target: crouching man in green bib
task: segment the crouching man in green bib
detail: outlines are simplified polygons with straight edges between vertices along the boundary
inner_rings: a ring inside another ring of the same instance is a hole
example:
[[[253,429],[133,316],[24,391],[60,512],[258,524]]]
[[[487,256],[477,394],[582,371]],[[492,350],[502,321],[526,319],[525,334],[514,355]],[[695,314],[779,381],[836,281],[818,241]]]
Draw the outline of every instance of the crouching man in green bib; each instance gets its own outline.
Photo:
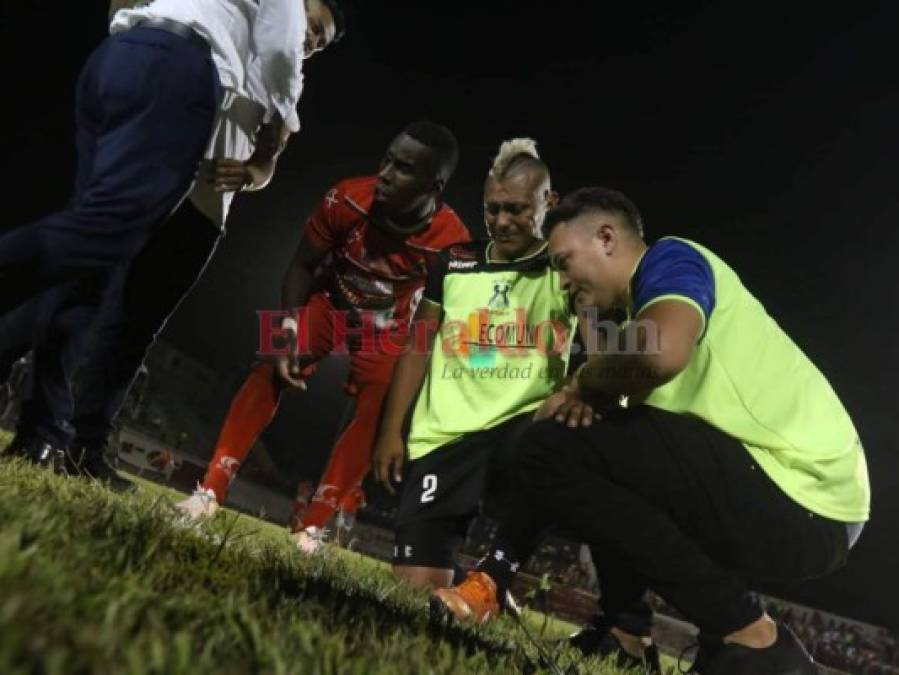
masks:
[[[602,583],[603,630],[613,633],[624,649],[638,657],[643,644],[620,625],[619,614],[650,588],[701,629],[700,649],[692,671],[704,675],[814,675],[814,663],[788,628],[771,620],[749,591],[755,583],[794,582],[825,575],[843,566],[869,515],[870,491],[863,449],[851,419],[825,377],[768,314],[726,263],[698,243],[671,237],[646,246],[640,214],[628,197],[607,188],[585,188],[568,195],[544,220],[552,263],[561,272],[562,286],[579,305],[624,310],[633,319],[617,332],[602,324],[587,328],[597,348],[576,376],[576,386],[552,397],[540,413],[548,418],[584,396],[628,396],[628,407],[614,409],[589,427],[570,428],[549,419],[532,424],[517,444],[510,497],[492,550],[460,586],[435,591],[434,607],[482,622],[497,613],[519,565],[531,555],[545,530],[554,526],[590,544]]]

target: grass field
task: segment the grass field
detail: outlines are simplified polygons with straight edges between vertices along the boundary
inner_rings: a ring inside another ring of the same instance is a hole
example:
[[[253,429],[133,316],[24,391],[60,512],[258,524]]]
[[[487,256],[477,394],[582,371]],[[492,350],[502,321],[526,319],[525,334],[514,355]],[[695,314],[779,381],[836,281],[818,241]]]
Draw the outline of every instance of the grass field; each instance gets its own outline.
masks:
[[[17,460],[0,462],[0,673],[296,673],[300,674],[477,673],[527,673],[537,653],[508,616],[484,629],[439,625],[429,620],[425,595],[395,583],[385,565],[335,548],[311,558],[296,553],[283,529],[222,509],[213,521],[197,529],[173,525],[172,492],[144,483],[135,494],[119,495],[86,480],[58,477]],[[556,649],[554,640],[571,627],[531,615],[532,633],[540,635],[564,671],[616,675],[624,671],[579,659],[572,651]]]

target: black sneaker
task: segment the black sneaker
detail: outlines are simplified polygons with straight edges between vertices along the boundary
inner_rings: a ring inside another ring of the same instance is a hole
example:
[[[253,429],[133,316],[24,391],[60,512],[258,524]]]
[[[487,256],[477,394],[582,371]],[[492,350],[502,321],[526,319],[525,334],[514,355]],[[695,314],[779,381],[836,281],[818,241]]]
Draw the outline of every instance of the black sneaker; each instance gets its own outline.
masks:
[[[637,670],[648,675],[658,675],[662,673],[658,649],[654,644],[647,647],[642,658],[634,656],[623,649],[621,644],[611,631],[612,626],[605,624],[601,621],[595,621],[585,626],[579,631],[568,638],[568,644],[578,650],[586,657],[594,656],[605,659],[615,654],[614,662],[618,667]]]
[[[91,449],[82,447],[76,450],[69,451],[66,455],[63,471],[69,475],[104,482],[112,491],[121,492],[135,489],[136,485],[131,481],[121,477],[109,461],[105,448]]]
[[[696,661],[689,672],[704,675],[817,675],[818,671],[813,660],[790,628],[778,621],[777,625],[778,637],[774,644],[767,648],[757,649],[738,645],[718,643],[714,645],[706,642],[701,643]]]

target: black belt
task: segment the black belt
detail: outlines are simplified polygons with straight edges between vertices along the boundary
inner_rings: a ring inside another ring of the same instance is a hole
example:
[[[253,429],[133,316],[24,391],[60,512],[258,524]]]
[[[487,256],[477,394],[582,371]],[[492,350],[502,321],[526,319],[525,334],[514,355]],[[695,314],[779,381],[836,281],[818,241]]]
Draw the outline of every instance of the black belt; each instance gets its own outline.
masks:
[[[192,28],[187,25],[174,20],[163,18],[152,18],[142,20],[133,27],[160,29],[171,33],[187,40],[193,44],[207,51],[210,49],[209,43]]]

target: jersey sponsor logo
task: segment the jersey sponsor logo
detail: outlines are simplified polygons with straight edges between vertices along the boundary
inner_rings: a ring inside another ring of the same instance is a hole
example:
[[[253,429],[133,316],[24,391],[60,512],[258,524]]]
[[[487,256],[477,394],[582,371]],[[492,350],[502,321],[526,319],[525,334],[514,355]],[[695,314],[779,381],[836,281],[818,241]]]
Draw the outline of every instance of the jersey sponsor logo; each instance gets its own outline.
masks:
[[[455,269],[469,269],[473,268],[477,266],[477,261],[467,261],[453,260],[449,262],[448,268],[452,270]]]
[[[485,348],[505,348],[523,354],[523,350],[536,348],[540,345],[545,344],[550,336],[557,341],[566,339],[567,333],[564,326],[556,326],[550,319],[535,325],[529,322],[526,308],[515,308],[513,317],[507,312],[496,312],[488,310],[480,310],[469,315],[467,338],[467,345]]]
[[[466,358],[473,368],[490,368],[496,364],[497,357],[501,354],[506,357],[518,356],[525,357],[535,350],[542,355],[563,355],[568,351],[570,324],[549,318],[535,324],[529,321],[528,312],[524,307],[501,309],[491,309],[485,308],[469,313],[468,321],[456,320],[445,322],[441,329],[443,351],[445,355]],[[508,287],[499,285],[495,290],[493,302],[498,305],[507,299]]]
[[[477,338],[473,343],[485,347],[527,348],[534,349],[540,343],[544,342],[546,338],[544,331],[549,330],[550,326],[543,324],[534,325],[527,322],[524,309],[517,309],[516,320],[498,323],[479,315],[477,325]]]

